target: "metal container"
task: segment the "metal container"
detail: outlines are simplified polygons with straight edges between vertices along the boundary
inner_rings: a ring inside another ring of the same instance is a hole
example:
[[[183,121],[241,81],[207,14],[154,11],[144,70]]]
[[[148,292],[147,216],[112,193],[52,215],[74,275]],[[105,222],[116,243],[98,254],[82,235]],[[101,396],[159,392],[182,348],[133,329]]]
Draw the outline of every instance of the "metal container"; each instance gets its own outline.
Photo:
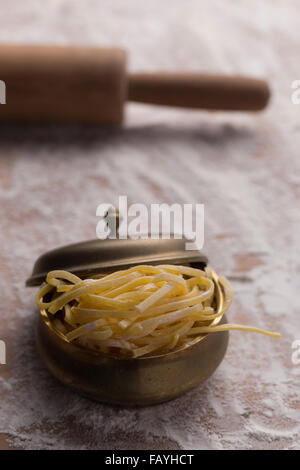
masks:
[[[195,338],[189,343],[176,350],[163,354],[137,358],[120,358],[87,349],[79,345],[69,342],[66,337],[55,329],[46,312],[42,310],[39,319],[37,331],[37,343],[39,352],[47,367],[60,381],[76,390],[83,395],[101,402],[129,406],[144,406],[163,402],[176,397],[206,380],[216,369],[224,357],[227,347],[229,335],[227,331],[214,333]],[[28,286],[36,285],[43,281],[47,273],[53,269],[65,269],[84,277],[94,274],[105,273],[137,264],[179,264],[203,268],[208,261],[199,251],[185,251],[184,246],[185,240],[164,240],[140,239],[138,240],[94,240],[65,247],[44,254],[36,262],[32,275],[27,282]],[[216,288],[216,309],[221,311],[224,298],[222,287],[218,282],[218,275],[213,275]],[[227,322],[224,316],[221,322]],[[213,324],[219,323],[217,318]]]

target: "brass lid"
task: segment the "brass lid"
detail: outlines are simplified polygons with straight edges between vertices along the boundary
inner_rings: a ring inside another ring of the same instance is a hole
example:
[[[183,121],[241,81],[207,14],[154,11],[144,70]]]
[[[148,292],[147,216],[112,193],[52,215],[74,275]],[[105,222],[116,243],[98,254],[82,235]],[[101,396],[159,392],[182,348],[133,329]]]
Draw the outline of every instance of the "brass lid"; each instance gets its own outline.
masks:
[[[185,243],[188,241],[184,238],[180,239],[153,239],[149,238],[145,239],[140,238],[135,240],[131,239],[109,239],[103,240],[97,239],[69,245],[61,247],[57,249],[49,251],[40,256],[35,263],[31,276],[26,281],[26,286],[33,286],[41,284],[49,271],[59,269],[66,270],[83,277],[102,272],[109,272],[121,268],[125,268],[140,264],[192,264],[202,269],[207,263],[207,258],[200,252],[196,250],[185,250]]]

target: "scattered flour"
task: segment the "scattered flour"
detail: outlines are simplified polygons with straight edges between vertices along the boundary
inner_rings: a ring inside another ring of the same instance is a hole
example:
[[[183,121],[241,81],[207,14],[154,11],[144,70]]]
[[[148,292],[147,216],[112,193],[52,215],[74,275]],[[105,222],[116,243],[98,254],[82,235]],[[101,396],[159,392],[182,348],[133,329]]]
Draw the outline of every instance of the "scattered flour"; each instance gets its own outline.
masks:
[[[299,177],[300,173],[299,144],[300,137],[299,108],[290,104],[290,81],[299,78],[295,63],[300,37],[298,6],[295,1],[259,2],[189,1],[183,10],[181,1],[144,3],[135,0],[130,2],[89,0],[85,2],[60,0],[48,4],[47,9],[33,0],[19,4],[13,15],[1,5],[8,15],[0,20],[0,40],[121,45],[130,50],[131,69],[199,69],[230,73],[250,73],[268,76],[272,82],[274,97],[268,111],[257,116],[196,113],[130,105],[127,111],[127,124],[123,129],[12,127],[0,130],[0,241],[3,248],[0,253],[1,315],[0,335],[8,344],[8,365],[0,367],[0,429],[11,445],[28,449],[135,448],[233,449],[273,448],[300,449],[300,426],[299,395],[300,367],[291,363],[291,342],[300,337]],[[24,288],[25,279],[30,273],[34,260],[44,251],[60,245],[95,237],[96,220],[95,209],[100,202],[116,202],[119,194],[127,194],[130,202],[154,202],[205,203],[206,233],[205,250],[216,270],[232,278],[236,298],[228,317],[232,320],[282,332],[283,338],[276,340],[249,333],[232,332],[227,356],[217,371],[204,385],[169,403],[140,409],[117,408],[91,402],[62,386],[47,372],[37,355],[34,336],[36,313],[33,290]]]

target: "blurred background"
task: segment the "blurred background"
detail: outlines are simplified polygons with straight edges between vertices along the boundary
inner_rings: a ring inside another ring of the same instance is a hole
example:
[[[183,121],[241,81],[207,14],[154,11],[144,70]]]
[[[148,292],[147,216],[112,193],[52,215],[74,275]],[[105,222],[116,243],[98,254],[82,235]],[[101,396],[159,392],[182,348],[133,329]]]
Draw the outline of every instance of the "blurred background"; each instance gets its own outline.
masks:
[[[241,2],[230,0],[172,0],[147,2],[112,0],[58,0],[21,2],[0,0],[0,42],[11,43],[117,46],[127,50],[129,71],[187,71],[246,75],[268,79],[272,92],[268,109],[258,113],[233,113],[181,110],[140,104],[127,104],[124,126],[115,128],[73,125],[0,125],[0,283],[2,294],[0,310],[0,337],[7,343],[7,365],[0,365],[0,448],[24,448],[185,449],[300,448],[299,390],[300,368],[291,361],[292,341],[300,338],[299,301],[299,180],[300,106],[291,102],[293,80],[300,79],[299,54],[300,28],[299,5],[296,0],[245,0]],[[226,359],[205,385],[170,403],[138,410],[108,407],[85,400],[56,382],[45,369],[37,355],[34,339],[34,327],[37,314],[34,304],[35,291],[23,287],[35,260],[43,252],[65,244],[96,237],[96,208],[101,202],[117,203],[119,195],[128,195],[128,203],[205,203],[205,252],[214,268],[232,281],[236,297],[228,318],[233,322],[250,324],[282,333],[282,339],[276,340],[248,333],[232,332]]]

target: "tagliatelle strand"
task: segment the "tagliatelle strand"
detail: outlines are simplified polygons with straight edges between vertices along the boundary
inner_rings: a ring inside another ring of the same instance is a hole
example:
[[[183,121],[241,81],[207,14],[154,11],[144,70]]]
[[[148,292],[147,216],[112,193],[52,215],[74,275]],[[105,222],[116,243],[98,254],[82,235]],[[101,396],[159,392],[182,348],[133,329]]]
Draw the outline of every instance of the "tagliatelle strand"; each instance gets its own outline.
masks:
[[[192,327],[188,333],[189,335],[211,333],[221,331],[234,330],[249,331],[275,337],[280,337],[280,333],[271,332],[258,328],[246,325],[232,324],[227,324],[223,325],[218,325],[210,327]]]
[[[101,352],[130,357],[139,357],[147,355],[164,353],[190,343],[191,339],[210,333],[221,331],[236,330],[252,331],[276,337],[281,335],[253,327],[234,324],[218,324],[224,314],[231,305],[233,294],[231,285],[225,277],[218,278],[208,266],[205,271],[188,266],[166,265],[155,266],[147,265],[139,265],[128,269],[120,270],[105,276],[98,275],[84,280],[70,272],[59,270],[49,272],[36,297],[38,307],[42,310],[46,310],[54,328],[69,341]],[[220,295],[222,302],[219,307]]]

